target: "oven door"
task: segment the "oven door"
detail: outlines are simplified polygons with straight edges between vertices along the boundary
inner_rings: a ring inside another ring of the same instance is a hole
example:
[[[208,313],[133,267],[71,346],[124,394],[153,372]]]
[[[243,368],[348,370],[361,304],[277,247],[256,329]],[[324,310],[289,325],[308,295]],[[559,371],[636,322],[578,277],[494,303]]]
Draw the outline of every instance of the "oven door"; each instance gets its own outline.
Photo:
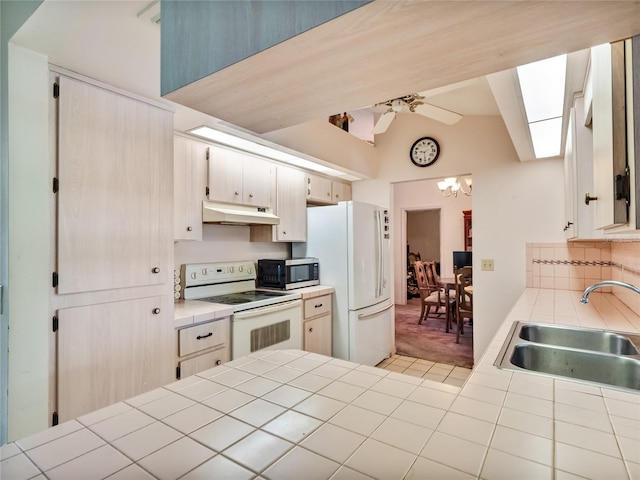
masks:
[[[232,359],[236,359],[258,350],[291,349],[303,349],[302,315],[302,300],[294,300],[263,307],[241,311],[234,314],[232,320]]]

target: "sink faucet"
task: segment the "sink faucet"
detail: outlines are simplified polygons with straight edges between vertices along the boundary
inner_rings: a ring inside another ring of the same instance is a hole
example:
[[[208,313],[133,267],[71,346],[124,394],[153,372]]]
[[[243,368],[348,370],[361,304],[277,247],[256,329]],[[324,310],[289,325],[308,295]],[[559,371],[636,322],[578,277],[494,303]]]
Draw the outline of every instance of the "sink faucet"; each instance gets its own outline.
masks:
[[[594,290],[598,288],[609,286],[618,286],[630,289],[639,294],[640,294],[640,288],[628,283],[618,281],[610,280],[598,282],[588,287],[584,292],[580,300],[581,303],[586,304],[588,303],[588,297],[590,293]]]

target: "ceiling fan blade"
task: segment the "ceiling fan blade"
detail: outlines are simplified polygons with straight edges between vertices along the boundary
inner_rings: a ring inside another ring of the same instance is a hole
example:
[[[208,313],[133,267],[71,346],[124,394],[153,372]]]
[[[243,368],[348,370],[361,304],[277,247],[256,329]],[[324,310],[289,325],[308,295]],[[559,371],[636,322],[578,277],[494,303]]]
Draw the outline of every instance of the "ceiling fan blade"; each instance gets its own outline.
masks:
[[[380,134],[386,132],[386,131],[391,123],[395,118],[395,112],[390,109],[380,116],[373,129],[372,134]]]
[[[459,114],[434,105],[428,104],[424,104],[415,106],[414,112],[424,116],[449,125],[452,125],[458,122],[463,116]]]

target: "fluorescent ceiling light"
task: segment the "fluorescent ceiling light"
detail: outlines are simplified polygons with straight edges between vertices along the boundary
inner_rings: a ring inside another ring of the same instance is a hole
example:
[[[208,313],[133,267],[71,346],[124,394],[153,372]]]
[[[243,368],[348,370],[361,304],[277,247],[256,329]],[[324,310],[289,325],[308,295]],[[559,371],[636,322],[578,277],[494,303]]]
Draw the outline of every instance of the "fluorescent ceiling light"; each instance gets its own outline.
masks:
[[[537,159],[560,155],[562,120],[564,101],[567,55],[561,55],[552,58],[517,67],[517,72],[535,154]]]
[[[311,159],[303,158],[303,154],[297,154],[289,153],[281,149],[260,143],[256,140],[245,138],[205,126],[201,126],[188,131],[188,133],[208,139],[218,143],[288,164],[327,175],[351,181],[361,180],[361,178],[345,173],[318,163]]]

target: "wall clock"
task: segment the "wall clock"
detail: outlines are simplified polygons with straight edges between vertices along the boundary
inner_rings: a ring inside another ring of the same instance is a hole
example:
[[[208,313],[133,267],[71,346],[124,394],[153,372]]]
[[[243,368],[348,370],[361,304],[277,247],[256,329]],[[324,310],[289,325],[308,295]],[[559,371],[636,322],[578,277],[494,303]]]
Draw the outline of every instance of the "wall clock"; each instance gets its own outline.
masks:
[[[430,137],[422,137],[414,142],[410,150],[410,158],[413,164],[419,167],[426,167],[433,164],[437,161],[440,151],[439,143],[434,139]]]

